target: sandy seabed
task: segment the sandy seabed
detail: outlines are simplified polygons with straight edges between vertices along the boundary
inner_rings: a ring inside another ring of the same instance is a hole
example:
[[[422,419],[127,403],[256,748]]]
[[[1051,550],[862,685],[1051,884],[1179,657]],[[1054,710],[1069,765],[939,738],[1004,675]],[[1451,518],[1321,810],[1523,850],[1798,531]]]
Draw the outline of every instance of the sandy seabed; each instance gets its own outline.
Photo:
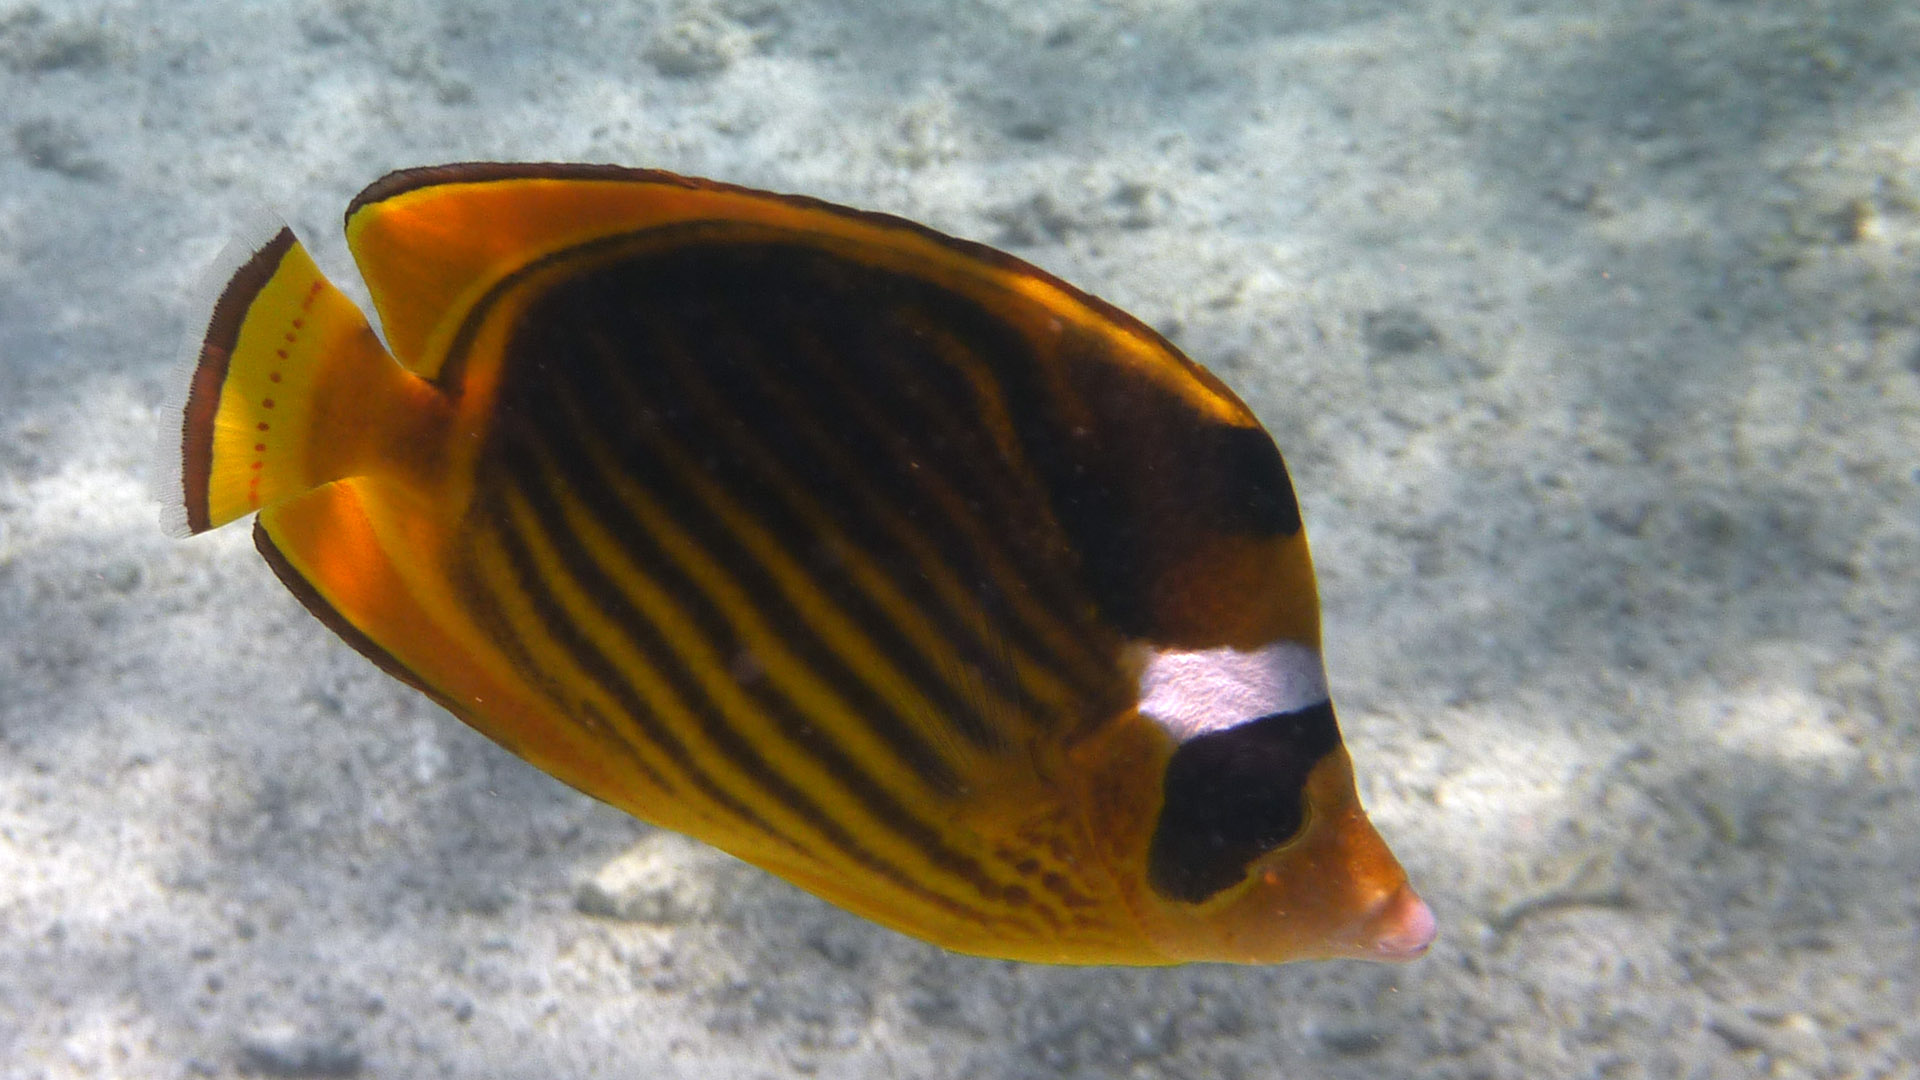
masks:
[[[237,1077],[1565,1078],[1907,1077],[1920,1070],[1920,263],[1920,7],[1907,0],[1240,0],[549,3],[479,0],[0,2],[0,1078]],[[197,278],[238,222],[262,205],[286,214],[335,276],[352,280],[337,221],[350,195],[391,167],[461,159],[563,159],[655,166],[883,209],[1003,246],[1141,315],[1230,382],[1268,423],[1291,463],[1321,568],[1332,680],[1370,811],[1442,918],[1442,939],[1416,964],[1072,971],[962,958],[892,934],[559,787],[384,676],[308,618],[233,529],[186,544],[162,536],[145,482],[168,371],[204,310]]]

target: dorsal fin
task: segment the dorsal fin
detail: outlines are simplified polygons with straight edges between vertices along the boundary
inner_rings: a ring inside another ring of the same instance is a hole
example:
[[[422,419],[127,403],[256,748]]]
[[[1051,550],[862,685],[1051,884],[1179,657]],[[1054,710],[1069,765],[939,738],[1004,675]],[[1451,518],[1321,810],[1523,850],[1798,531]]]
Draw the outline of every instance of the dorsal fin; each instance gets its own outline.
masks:
[[[884,213],[855,210],[802,196],[782,195],[660,171],[604,165],[476,162],[401,170],[378,180],[354,199],[346,213],[347,241],[371,294],[388,346],[399,360],[418,375],[436,378],[449,345],[471,308],[501,278],[546,256],[578,245],[672,224],[703,221],[795,231],[861,249],[867,258],[881,256],[965,293],[985,279],[1038,300],[1047,310],[1107,337],[1117,346],[1114,356],[1206,403],[1202,407],[1240,425],[1254,422],[1231,393],[1135,318],[1012,256]]]
[[[691,213],[703,194],[699,183],[666,173],[608,167],[471,163],[405,170],[389,174],[360,193],[346,211],[348,245],[367,284],[391,351],[410,369],[429,378],[437,374],[450,339],[480,296],[503,276],[554,251]]]

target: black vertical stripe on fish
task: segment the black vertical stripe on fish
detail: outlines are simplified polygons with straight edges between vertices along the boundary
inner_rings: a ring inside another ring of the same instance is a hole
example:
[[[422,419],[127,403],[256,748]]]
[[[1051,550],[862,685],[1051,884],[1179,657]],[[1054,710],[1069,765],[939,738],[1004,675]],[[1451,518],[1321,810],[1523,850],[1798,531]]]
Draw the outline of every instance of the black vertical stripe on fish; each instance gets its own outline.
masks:
[[[616,234],[552,253],[530,262],[491,286],[486,295],[477,301],[455,334],[442,370],[445,378],[464,371],[479,328],[500,297],[532,275],[569,261],[586,264],[622,248],[638,246],[643,239],[651,241],[641,258],[690,257],[687,251],[675,245],[696,246],[702,238],[715,241],[730,237],[731,227],[725,224],[691,223],[652,230],[651,236]],[[989,356],[1004,350],[1021,361],[1001,365],[1002,372],[1018,378],[998,380],[1003,393],[1017,388],[1024,396],[1015,421],[1044,424],[1052,420],[1038,406],[1029,349],[1025,342],[967,304],[957,304],[974,325],[990,339],[1004,336],[1000,349],[982,350]],[[1124,585],[1111,570],[1124,561],[1111,556],[1112,544],[1102,545],[1103,556],[1087,571],[1107,601],[1101,607],[1119,609]],[[797,248],[791,243],[735,242],[726,245],[737,263],[741,251],[779,248],[847,264],[845,256]],[[1058,446],[1041,432],[1024,447],[1030,454],[1036,445],[1046,452],[1047,464],[1060,465]],[[1043,476],[1050,486],[1078,479],[1071,469],[1050,468]],[[918,287],[929,288],[887,271],[861,266],[863,272]],[[1053,574],[1043,572],[1029,577],[1029,585],[1043,591],[1053,583]],[[1118,520],[1116,513],[1078,515],[1095,528],[1103,520]],[[1079,505],[1055,496],[1055,505]],[[944,300],[952,300],[951,295],[930,288]],[[1146,622],[1136,613],[1129,626]],[[1092,530],[1084,528],[1074,531],[1086,536]],[[748,297],[750,305],[759,303],[759,297]],[[864,311],[873,305],[858,304]]]
[[[1201,462],[1213,465],[1215,522],[1225,530],[1244,535],[1292,536],[1302,529],[1302,520],[1296,497],[1282,457],[1268,433],[1259,427],[1236,427],[1216,424],[1207,426]]]
[[[704,504],[684,475],[685,449],[657,443],[645,469],[628,468],[603,441],[600,460],[584,442],[589,424],[583,403],[573,398],[565,414],[575,422],[546,427],[543,448],[553,456],[553,466],[604,531],[621,545],[624,555],[674,598],[724,657],[745,652],[740,632],[719,602],[689,577],[652,537],[641,516],[605,482],[604,469],[613,468],[654,499],[682,510],[699,505],[711,529],[689,529],[689,513],[672,514],[676,527],[701,538],[700,548],[712,565],[744,597],[752,597],[751,617],[770,628],[773,637],[807,667],[842,677],[821,680],[843,702],[842,718],[876,716],[880,723],[864,725],[935,793],[951,798],[960,786],[950,764],[895,716],[892,710],[817,633],[781,590],[770,572]],[[658,438],[644,424],[635,426],[650,440]]]
[[[968,884],[985,899],[1001,899],[1006,889],[972,859],[945,844],[937,829],[922,819],[874,777],[835,740],[830,729],[802,713],[796,704],[764,678],[742,682],[740,687],[788,742],[809,755],[832,783],[854,798],[876,826],[895,834],[933,866]],[[673,567],[671,556],[656,547],[639,556],[645,560],[637,565],[694,624],[694,635],[715,660],[737,654],[742,645],[737,631],[716,602],[697,584]],[[547,443],[540,450],[564,456],[543,459],[566,492],[555,492],[541,482],[539,471],[529,466],[516,487],[540,520],[558,525],[571,519],[563,504],[569,500],[595,519],[595,527],[608,533],[610,524],[584,495],[581,484],[593,485],[600,477],[588,459],[563,460],[569,452]],[[565,567],[608,621],[625,632],[650,622],[571,530],[557,527],[545,531]],[[622,554],[637,554],[631,546]],[[542,435],[557,431],[549,426]]]
[[[997,441],[987,434],[990,392],[997,403],[1001,387],[992,371],[970,373],[962,368],[986,366],[991,350],[973,350],[925,318],[907,320],[897,311],[890,317],[910,324],[904,332],[925,340],[927,361],[916,370],[914,380],[873,378],[843,389],[885,415],[898,415],[901,430],[925,432],[960,451],[948,453],[976,467],[951,469],[945,476],[968,507],[979,507],[977,522],[1023,521],[1048,504],[1041,477],[1027,469],[1024,461],[1003,460]],[[1066,559],[1051,557],[1042,540],[1030,534],[986,539],[981,554],[1006,558],[1020,581],[1053,620],[1052,631],[1021,619],[1011,624],[1019,633],[1043,635],[1046,644],[1028,650],[1053,658],[1058,669],[1073,671],[1082,693],[1095,701],[1112,693],[1112,653],[1095,645],[1108,634],[1092,622],[1087,597],[1072,586],[1078,569],[1069,552]],[[973,554],[957,533],[943,536],[945,556],[967,566]],[[950,401],[974,402],[973,429],[945,405]],[[922,383],[935,388],[932,394],[913,392]],[[1008,450],[1018,456],[1022,448],[1016,445]]]
[[[545,667],[538,662],[518,628],[502,609],[498,595],[481,578],[473,536],[468,536],[461,554],[451,564],[450,577],[455,597],[494,646],[500,650],[509,668],[559,713],[578,719],[665,793],[672,795],[679,787],[643,758],[630,735],[584,697],[568,693]],[[659,742],[651,732],[639,731],[640,736],[659,749]]]
[[[656,488],[673,469],[671,455],[628,452],[632,438],[656,436],[642,412],[589,415],[591,403],[624,400],[624,395],[607,395],[605,384],[622,382],[621,374],[606,367],[624,359],[590,347],[586,355],[529,369],[525,380],[510,377],[502,401],[508,405],[496,458],[517,475],[517,488],[530,502],[536,518],[546,523],[564,520],[564,508],[551,498],[527,448],[535,448],[573,498],[656,586],[667,589],[684,615],[693,620],[716,656],[731,656],[740,649],[737,630],[704,590],[673,570],[672,558],[653,544],[637,515],[612,494],[605,481],[610,463],[625,477]],[[886,828],[897,831],[935,865],[967,882],[983,895],[997,898],[1004,889],[968,858],[940,843],[937,831],[918,820],[793,705],[757,679],[744,687],[790,738],[806,750]],[[568,530],[555,527],[546,532],[571,574],[614,624],[627,631],[646,625],[644,615],[625,601],[619,585],[606,576]],[[523,321],[516,357],[565,356],[568,343],[536,339],[541,320]],[[610,454],[633,461],[597,462],[582,441],[590,438]],[[750,553],[740,549],[735,563],[764,571]],[[591,384],[599,392],[583,396],[581,386]],[[716,522],[715,536],[732,535]],[[748,595],[775,596],[775,591]]]
[[[506,558],[516,592],[526,599],[547,634],[572,659],[579,671],[621,708],[628,717],[641,724],[692,785],[717,806],[750,827],[795,850],[805,852],[807,847],[773,824],[702,769],[689,747],[654,716],[653,708],[604,652],[577,626],[559,598],[551,590],[538,570],[537,560],[507,506],[495,504],[488,518],[489,530]],[[676,695],[684,695],[684,677],[677,667],[653,668],[667,680]],[[741,767],[736,761],[736,767],[757,784],[766,770]],[[697,702],[683,697],[676,702],[692,712]],[[713,726],[697,715],[703,730]]]
[[[1044,658],[1050,666],[1098,686],[1105,659],[1083,648],[1062,650],[1063,642],[1077,644],[1085,627],[1075,618],[1076,597],[1062,587],[1062,570],[1071,568],[1044,552],[1030,525],[1019,534],[986,532],[987,522],[1014,524],[1034,511],[1038,479],[1021,471],[1015,463],[1002,458],[1002,448],[984,430],[993,403],[981,400],[974,387],[934,358],[930,351],[907,379],[851,378],[845,371],[827,370],[850,410],[892,443],[892,452],[905,455],[915,449],[909,431],[932,443],[943,466],[937,474],[964,511],[947,510],[951,531],[930,530],[944,555],[964,570],[965,577],[986,587],[993,602],[1005,606],[1012,632],[1021,635],[1029,652]],[[994,587],[1002,577],[1011,577],[1047,609],[1050,627],[1028,621],[1033,617]],[[890,427],[882,425],[881,417],[896,418]]]
[[[967,338],[962,348],[1027,363],[1033,359],[1026,342],[990,322],[972,305],[897,274],[798,247],[769,245],[755,252],[767,281],[755,290],[754,311],[768,311],[767,321],[783,330],[773,340],[801,339],[813,343],[813,362],[806,366],[811,384],[821,391],[812,398],[820,415],[836,415],[836,426],[861,418],[853,400],[868,393],[889,397],[894,409],[866,414],[869,436],[893,443],[889,449],[874,451],[877,461],[915,461],[912,476],[873,469],[877,478],[917,480],[929,469],[940,474],[974,510],[975,521],[964,522],[947,513],[942,520],[961,528],[994,520],[1010,526],[1033,517],[1036,479],[1002,457],[1007,449],[991,436],[996,396],[938,361],[918,325],[954,327]],[[944,558],[972,580],[993,581],[956,534],[930,526],[923,529],[940,544]],[[1058,579],[1060,566],[1028,560],[1022,583],[1040,592]],[[1030,554],[1032,536],[1007,533],[985,541],[1013,556]],[[901,504],[924,507],[924,492],[913,491]],[[810,291],[777,286],[804,277]],[[915,391],[930,390],[930,403]],[[1045,657],[1052,649],[1033,650]]]
[[[519,590],[533,605],[547,631],[589,678],[630,714],[641,717],[653,712],[644,694],[568,608],[541,567],[542,560],[532,545],[556,549],[556,537],[566,535],[539,517],[538,507],[528,489],[544,484],[543,477],[526,475],[537,466],[522,452],[501,455],[516,475],[512,495],[526,501],[532,512],[519,514],[503,504],[494,530],[512,566]],[[667,684],[675,705],[695,719],[698,731],[760,792],[782,793],[787,789],[782,777],[733,730],[673,646],[651,621],[641,618],[620,627],[624,637],[640,655],[645,666]],[[568,563],[568,551],[557,547],[558,571],[566,575],[572,587],[597,606],[599,601],[589,583],[578,578],[579,567]],[[804,801],[779,800],[791,814],[817,829],[822,823],[817,810]]]
[[[823,423],[783,425],[822,466],[842,477],[849,496],[864,505],[886,508],[873,515],[873,528],[895,546],[896,558],[927,568],[912,548],[927,549],[926,530],[917,519],[927,504],[918,470],[898,466],[925,466],[921,460],[907,461],[876,440],[856,417],[828,410],[817,381],[797,365],[768,363],[752,355],[759,343],[735,339],[739,348],[730,355],[748,361],[746,367],[762,374],[752,382],[767,410],[760,418],[799,415],[819,416]],[[993,648],[993,635],[972,612],[956,611],[943,596],[940,603],[917,608],[959,663],[977,670],[997,697],[1029,713],[1042,715],[1051,710]],[[972,738],[983,746],[999,736],[983,731]],[[959,687],[961,704],[981,700]],[[920,578],[931,589],[939,588],[924,570]],[[975,582],[975,588],[991,592],[993,585]],[[748,426],[763,431],[751,415]]]
[[[995,697],[1030,713],[1045,713],[1048,706],[1037,698],[1004,653],[995,650],[992,630],[977,612],[957,607],[935,577],[948,571],[953,564],[934,565],[928,536],[943,531],[923,521],[927,507],[923,482],[924,460],[895,455],[851,414],[820,413],[828,428],[815,424],[793,425],[790,431],[815,453],[824,467],[839,473],[850,496],[878,508],[869,527],[894,546],[894,558],[920,567],[919,580],[940,595],[938,602],[918,608],[938,639],[951,650],[953,661],[978,675]],[[818,407],[818,384],[812,373],[790,365],[755,365],[768,373],[756,383],[767,405],[787,414]],[[974,590],[970,603],[997,591],[996,583],[962,575],[959,583]],[[997,737],[981,731],[972,738],[980,744]],[[976,700],[961,687],[961,700]]]
[[[683,475],[666,461],[674,454],[691,456],[685,447],[665,445],[666,436],[645,419],[646,410],[627,397],[623,379],[612,368],[621,358],[593,355],[608,393],[569,397],[575,411],[550,416],[549,428],[567,439],[586,429],[596,430],[621,475],[650,494],[738,584],[743,593],[755,597],[756,611],[775,631],[781,643],[814,670],[870,732],[934,793],[951,798],[961,787],[953,766],[869,683],[869,676],[861,673],[824,640],[761,561],[715,513]],[[582,463],[572,468],[583,499],[623,544],[637,565],[652,566],[665,557],[647,544],[647,528],[636,513],[607,489],[594,464]],[[579,461],[581,451],[556,445],[563,461]],[[599,407],[628,408],[625,413],[594,415]],[[606,424],[628,423],[625,432],[609,431]]]
[[[986,521],[1018,521],[1014,507],[996,518],[982,501],[968,494],[973,471],[955,458],[985,450],[972,444],[947,444],[923,427],[916,441],[903,417],[889,423],[863,393],[863,387],[918,379],[931,362],[915,355],[885,377],[855,377],[832,360],[846,352],[876,350],[898,343],[861,340],[849,343],[841,333],[826,339],[801,324],[790,306],[773,297],[769,303],[783,328],[778,337],[815,362],[769,378],[790,401],[788,411],[832,417],[832,425],[808,425],[807,431],[843,472],[853,472],[857,462],[904,462],[909,468],[867,468],[859,476],[883,491],[889,504],[906,509],[892,532],[899,542],[928,549],[974,610],[943,607],[932,612],[963,661],[975,663],[1032,712],[1049,712],[1019,677],[1006,646],[1010,637],[1026,659],[1083,699],[1096,699],[1105,686],[1078,669],[1019,612],[1007,593],[1061,573],[1016,575],[1007,547],[1023,546],[1021,537],[1001,537],[982,527]],[[1032,485],[1031,479],[1008,477],[1017,495]],[[1024,516],[1030,516],[1037,493],[1027,495]],[[970,401],[954,400],[953,411],[966,410]]]
[[[644,617],[615,623],[623,638],[646,658],[655,671],[668,675],[683,704],[689,705],[703,739],[763,795],[852,862],[872,872],[906,892],[962,918],[990,922],[993,917],[946,894],[928,888],[905,869],[872,850],[787,775],[765,757],[751,739],[738,730],[686,667],[676,664],[680,656],[651,620]],[[585,629],[573,623],[573,615],[538,570],[540,559],[526,542],[536,536],[544,547],[567,535],[536,512],[511,515],[502,533],[512,535],[511,547],[526,561],[516,567],[537,608],[554,616],[550,626],[591,677],[613,689],[625,708],[645,709],[644,699]],[[595,591],[591,555],[557,545],[553,552],[573,588],[598,608],[605,595]],[[1004,890],[989,880],[976,883],[986,900],[1005,900]],[[522,477],[515,494],[528,499],[528,483],[541,484],[539,477]],[[769,831],[791,845],[805,848],[776,830]],[[1046,917],[1045,908],[1031,912]]]
[[[586,712],[589,723],[615,733],[624,743],[632,744],[632,739],[620,733],[610,717],[583,694],[569,694],[560,688],[561,675],[533,655],[499,595],[506,588],[525,600],[535,620],[550,629],[552,617],[564,617],[564,612],[542,611],[540,599],[519,586],[525,574],[534,572],[528,553],[511,549],[512,539],[502,534],[512,526],[499,490],[487,492],[483,502],[468,519],[478,527],[469,545],[464,600],[492,641],[508,643],[517,664],[524,665],[528,679],[555,697],[562,715],[574,716],[571,704]],[[619,714],[642,742],[666,757],[679,775],[721,809],[799,851],[804,848],[770,826],[759,814],[735,799],[699,768],[687,748],[652,708],[635,708],[638,697],[602,686],[602,690],[620,706]],[[492,539],[514,580],[497,586],[487,583],[478,544],[482,537]],[[668,778],[664,783],[668,790],[680,788],[680,784]],[[582,667],[580,673],[592,680],[592,674]]]
[[[762,425],[736,413],[759,372],[738,373],[731,394],[720,394],[705,369],[718,364],[694,364],[670,324],[689,317],[685,308],[699,304],[697,295],[676,308],[652,307],[643,314],[620,301],[634,290],[623,278],[601,276],[591,281],[596,294],[572,298],[603,317],[612,309],[642,325],[629,328],[632,335],[657,342],[658,357],[636,357],[621,366],[620,374],[648,381],[635,387],[644,400],[708,400],[704,419],[676,411],[656,410],[654,416],[708,466],[711,481],[730,491],[792,550],[819,552],[822,526],[804,519],[803,509],[815,495],[862,565],[890,583],[918,611],[937,603],[915,567],[890,550],[869,508],[839,491],[834,476],[807,475],[800,484],[781,480],[787,469],[772,457],[782,449],[816,470],[820,463],[789,439],[763,443],[764,436],[780,436],[791,419],[769,416]],[[842,568],[815,556],[811,573],[817,585],[863,628],[875,653],[894,666],[950,723],[971,721],[977,712],[928,658],[909,644],[906,630]],[[985,749],[997,744],[998,732],[974,727],[961,729]]]
[[[713,429],[689,412],[663,416],[657,434],[703,465],[706,483],[752,516],[763,532],[789,551],[819,594],[892,669],[884,674],[870,664],[853,665],[850,657],[841,657],[839,663],[862,683],[891,682],[911,689],[912,694],[937,712],[941,699],[936,687],[931,689],[913,677],[916,661],[907,659],[897,626],[874,599],[848,578],[841,564],[862,554],[824,523],[805,519],[804,502],[746,464],[715,451]],[[766,574],[766,568],[732,536],[731,527],[720,519],[693,486],[681,486],[674,494],[686,496],[686,501],[676,503],[676,519],[698,526],[704,539],[717,549],[722,545],[738,558],[729,558],[726,564],[758,586],[769,587],[783,597],[786,590]],[[691,400],[677,383],[659,383],[651,388],[653,396],[682,401]],[[649,390],[635,387],[631,392],[644,396]],[[915,717],[900,717],[901,722],[910,726]],[[821,641],[817,647],[832,650]],[[890,706],[883,715],[895,714]]]
[[[532,452],[513,455],[519,490],[540,519],[558,525],[571,519],[564,502],[570,499],[620,550],[621,554],[691,622],[695,633],[675,635],[678,640],[697,639],[716,660],[714,668],[724,667],[723,658],[739,655],[745,647],[740,634],[718,601],[685,571],[605,482],[604,474],[576,426],[547,424],[525,432],[520,447]],[[833,740],[827,730],[801,714],[790,698],[771,687],[766,679],[739,680],[739,685],[794,743],[814,756],[844,789],[865,788],[873,782]],[[571,530],[555,527],[546,532],[563,563],[606,618],[631,640],[636,628],[652,622]],[[903,812],[895,802],[884,809],[889,813]],[[555,492],[553,485],[564,485],[564,492]]]
[[[546,412],[519,396],[503,423],[494,455],[513,478],[515,492],[528,502],[530,521],[578,589],[638,652],[651,657],[656,668],[676,677],[675,690],[729,757],[756,761],[752,777],[857,862],[870,863],[881,857],[868,852],[822,808],[807,799],[735,733],[717,704],[687,673],[690,658],[679,652],[638,609],[564,524],[568,518],[561,500],[570,498],[591,516],[604,493],[604,474],[579,445],[561,447],[552,441],[564,433],[579,433],[578,417]],[[899,833],[933,865],[961,879],[987,899],[1003,900],[1004,889],[970,860],[940,843],[936,832],[910,815],[820,730],[809,738],[806,718],[771,697],[760,696],[759,704],[773,707],[784,734],[816,757],[832,779],[865,804],[876,822]],[[663,589],[682,613],[693,618],[711,656],[725,657],[737,643],[731,625],[698,586],[673,572],[672,558],[653,544],[645,529],[629,518],[623,522],[597,521],[597,526],[617,541],[655,587]],[[562,380],[541,380],[539,389],[551,392]],[[564,495],[549,489],[555,482],[566,485]],[[902,888],[915,887],[903,876]]]
[[[1081,559],[1083,580],[1107,620],[1129,638],[1151,640],[1155,634],[1152,615],[1145,592],[1144,559],[1139,550],[1144,540],[1118,486],[1089,475],[1085,463],[1090,443],[1105,433],[1073,431],[1071,425],[1061,423],[1060,406],[1042,383],[1043,373],[1036,364],[1003,364],[997,372],[1026,455],[1051,495],[1053,512],[1072,539]]]
[[[669,363],[689,399],[707,406],[709,418],[717,419],[730,409],[743,421],[727,428],[726,437],[735,450],[733,486],[756,489],[742,501],[766,516],[768,498],[784,498],[799,506],[811,500],[822,508],[851,552],[815,565],[814,574],[844,610],[863,625],[876,653],[885,657],[932,705],[937,716],[974,746],[992,751],[1004,745],[1005,734],[992,724],[990,714],[1004,713],[1013,701],[985,707],[985,701],[973,700],[914,642],[912,629],[858,581],[844,566],[857,562],[888,583],[923,618],[945,609],[918,562],[895,544],[864,493],[865,486],[856,476],[834,475],[773,401],[766,399],[766,371],[716,363],[693,364],[683,356]],[[729,393],[722,398],[717,382],[730,376]]]
[[[656,442],[656,459],[649,464],[644,478],[627,469],[629,481],[670,510],[675,525],[695,538],[717,572],[730,580],[740,595],[753,597],[752,613],[796,660],[819,675],[819,679],[843,705],[842,718],[859,720],[863,728],[897,757],[930,792],[948,799],[962,788],[953,764],[917,733],[902,715],[826,641],[787,595],[771,573],[703,500],[678,467],[687,463],[683,448]],[[639,515],[611,493],[594,492],[583,497],[612,534],[620,538],[632,560],[646,567],[667,556],[648,545]],[[732,624],[704,592],[694,592],[687,601],[690,616],[716,631],[715,636],[731,643],[738,639]],[[589,473],[574,474],[575,484],[591,484],[595,478]]]
[[[770,245],[701,255],[707,265],[675,275],[677,280],[752,280],[752,311],[731,312],[701,330],[744,336],[743,323],[763,328],[757,336],[775,350],[798,338],[819,341],[811,361],[741,365],[753,378],[736,380],[756,385],[781,372],[785,385],[814,390],[811,409],[785,410],[776,402],[763,415],[783,418],[752,426],[756,431],[800,429],[810,432],[832,431],[836,440],[852,443],[855,460],[875,463],[857,471],[862,483],[890,483],[894,502],[911,517],[922,514],[939,520],[916,521],[920,533],[942,551],[941,565],[981,580],[979,556],[968,550],[958,530],[938,527],[940,520],[959,525],[919,485],[931,471],[968,490],[967,500],[976,506],[1000,505],[1002,522],[1022,522],[1046,503],[1033,478],[1004,467],[1005,483],[980,483],[973,478],[983,462],[999,460],[999,447],[960,438],[943,447],[933,432],[953,430],[955,420],[943,417],[935,428],[890,425],[911,450],[877,445],[848,398],[833,394],[826,383],[835,377],[884,391],[916,386],[945,370],[910,333],[898,327],[899,313],[940,304],[921,321],[962,326],[981,352],[1032,361],[1025,342],[996,326],[968,304],[929,290],[923,283],[791,246]],[[985,426],[987,402],[965,378],[943,404],[954,404]],[[1062,578],[1059,565],[1037,565],[1029,558],[1022,584],[1044,594]],[[1109,696],[1111,678],[1082,678],[1082,694]],[[992,546],[1025,554],[1030,545],[1011,537]],[[1070,613],[1079,604],[1055,590],[1053,605]],[[1055,649],[1050,645],[1026,650],[1031,658],[1043,663]],[[796,278],[807,278],[807,292],[791,286]],[[910,458],[918,467],[911,472],[899,467]],[[974,460],[957,451],[984,452]],[[795,411],[817,423],[795,421]],[[851,304],[853,295],[871,303]],[[956,642],[967,640],[949,629]]]
[[[1086,583],[1107,620],[1132,638],[1158,639],[1152,586],[1192,543],[1217,535],[1275,539],[1299,532],[1299,512],[1283,463],[1265,430],[1213,421],[1168,389],[1146,384],[1106,362],[1103,343],[1069,335],[1061,342],[1054,366],[1005,365],[1002,369],[1027,454],[1054,497],[1054,510],[1082,557]],[[1075,414],[1098,419],[1084,425],[1062,421]]]

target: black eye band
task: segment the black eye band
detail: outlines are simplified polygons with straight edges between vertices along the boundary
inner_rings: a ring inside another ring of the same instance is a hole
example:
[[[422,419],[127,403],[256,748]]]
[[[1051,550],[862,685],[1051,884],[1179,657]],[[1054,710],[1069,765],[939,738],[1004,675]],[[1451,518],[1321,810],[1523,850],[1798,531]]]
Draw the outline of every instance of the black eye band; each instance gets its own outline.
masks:
[[[1305,823],[1304,785],[1313,766],[1340,744],[1339,732],[1331,703],[1325,702],[1296,711],[1275,714],[1186,740],[1176,751],[1164,776],[1164,803],[1149,852],[1149,884],[1166,899],[1198,903],[1242,881],[1251,862],[1294,837]]]

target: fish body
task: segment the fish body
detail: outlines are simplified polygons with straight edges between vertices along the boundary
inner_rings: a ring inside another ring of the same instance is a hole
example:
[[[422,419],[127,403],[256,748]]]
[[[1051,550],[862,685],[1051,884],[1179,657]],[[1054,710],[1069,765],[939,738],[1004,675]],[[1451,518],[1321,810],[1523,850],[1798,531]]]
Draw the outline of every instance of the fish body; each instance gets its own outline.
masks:
[[[301,602],[355,648],[512,752],[575,787],[651,822],[700,838],[872,920],[958,951],[1038,962],[1144,964],[1418,955],[1432,938],[1434,919],[1362,812],[1326,690],[1313,573],[1290,479],[1269,435],[1230,390],[1137,320],[1008,255],[887,216],[658,172],[599,166],[470,164],[396,172],[361,193],[346,212],[346,235],[379,317],[385,344],[284,227],[239,249],[189,378],[168,510],[176,532],[200,532],[253,513],[258,550]]]

